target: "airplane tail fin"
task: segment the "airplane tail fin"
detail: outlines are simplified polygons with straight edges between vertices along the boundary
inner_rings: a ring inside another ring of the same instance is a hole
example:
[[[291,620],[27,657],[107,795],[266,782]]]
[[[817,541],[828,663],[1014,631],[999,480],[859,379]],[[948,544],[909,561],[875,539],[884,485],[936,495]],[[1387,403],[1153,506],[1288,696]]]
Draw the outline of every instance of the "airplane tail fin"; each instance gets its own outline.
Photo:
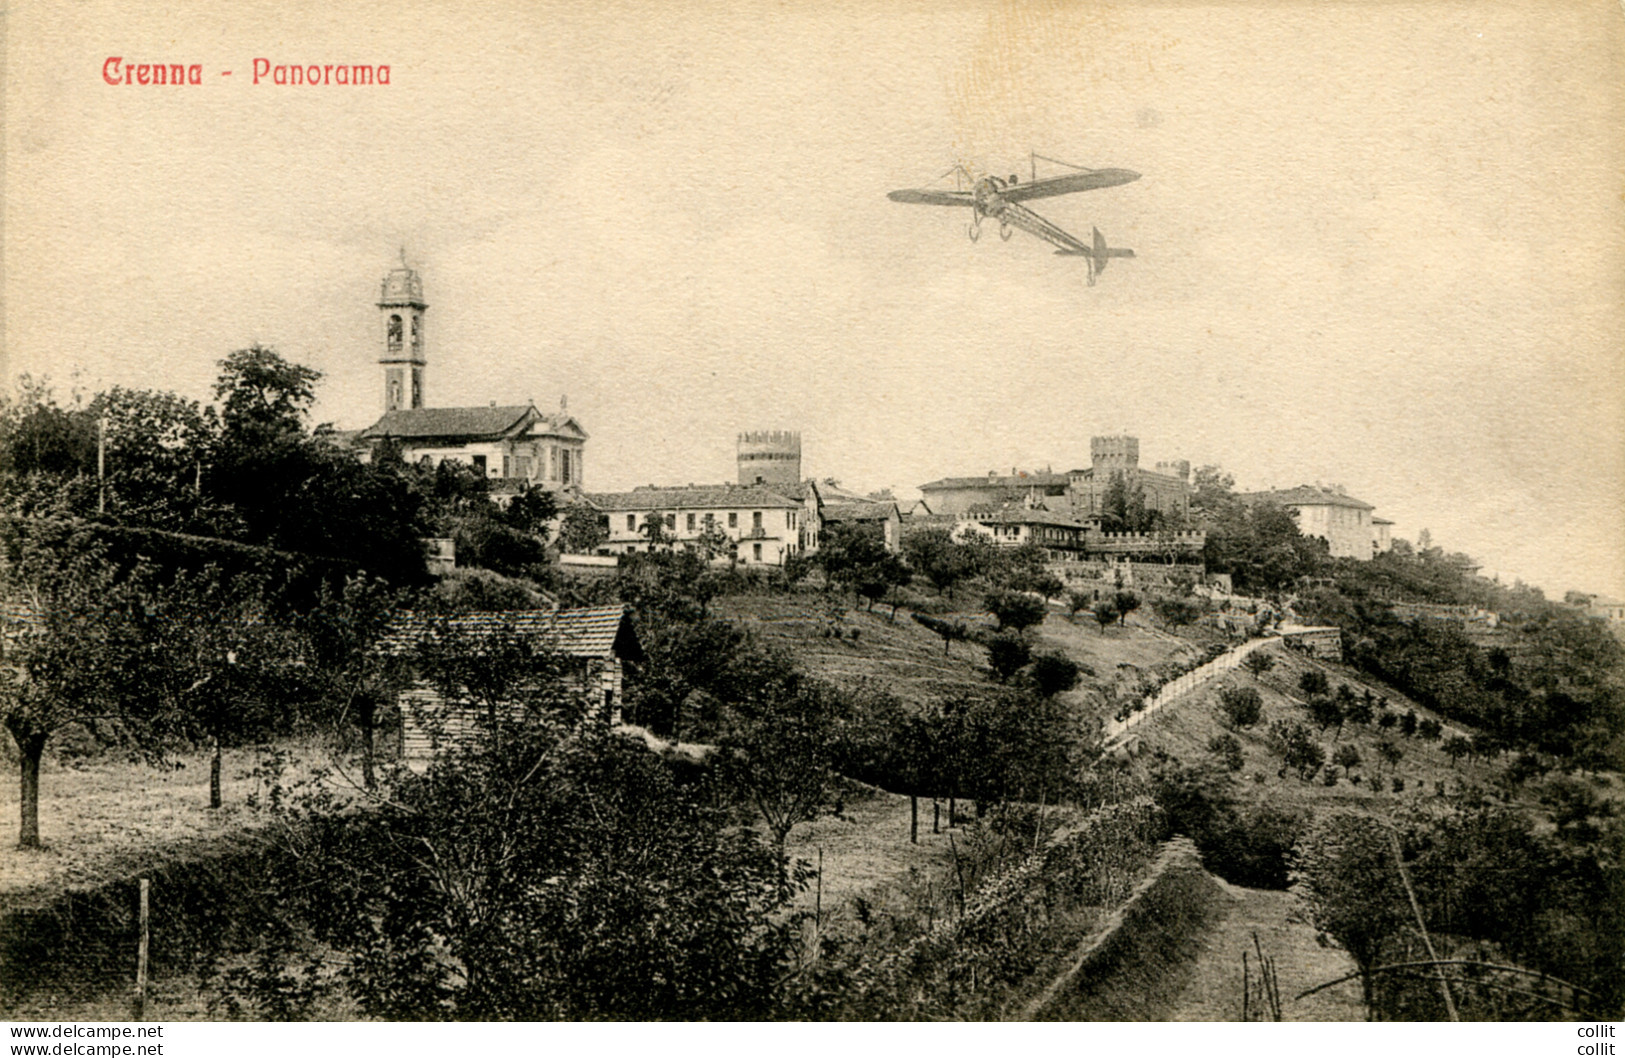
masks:
[[[1131,258],[1135,256],[1133,249],[1108,247],[1104,235],[1096,228],[1092,228],[1093,242],[1091,247],[1075,250],[1057,250],[1058,254],[1068,256],[1083,256],[1088,258],[1090,268],[1089,281],[1092,286],[1097,275],[1104,270],[1109,258]]]

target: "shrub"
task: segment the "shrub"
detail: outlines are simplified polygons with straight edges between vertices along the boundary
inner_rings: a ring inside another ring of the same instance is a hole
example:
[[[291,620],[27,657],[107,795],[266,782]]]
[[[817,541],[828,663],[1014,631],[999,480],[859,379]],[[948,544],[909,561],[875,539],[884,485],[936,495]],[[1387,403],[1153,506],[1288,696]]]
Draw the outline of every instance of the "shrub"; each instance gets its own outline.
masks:
[[[1251,687],[1236,688],[1228,687],[1221,690],[1219,694],[1220,708],[1228,725],[1235,728],[1248,728],[1258,723],[1262,713],[1262,702],[1259,693]]]
[[[1076,687],[1082,668],[1068,656],[1055,651],[1048,651],[1035,656],[1027,668],[1027,674],[1039,694],[1047,698]]]
[[[1418,725],[1418,717],[1414,710],[1407,710],[1399,720],[1400,733],[1408,738],[1416,733]]]

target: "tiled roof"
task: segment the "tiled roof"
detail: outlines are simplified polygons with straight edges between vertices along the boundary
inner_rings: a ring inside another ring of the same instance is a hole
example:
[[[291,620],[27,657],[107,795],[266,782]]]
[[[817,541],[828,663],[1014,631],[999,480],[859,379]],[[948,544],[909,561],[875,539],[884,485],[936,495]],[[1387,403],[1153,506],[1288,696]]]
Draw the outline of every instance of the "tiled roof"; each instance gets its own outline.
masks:
[[[1247,494],[1244,498],[1252,502],[1266,501],[1285,506],[1337,506],[1368,510],[1373,510],[1374,506],[1344,494],[1328,489],[1305,485],[1290,489],[1260,492]]]
[[[433,634],[443,621],[450,630],[475,638],[494,635],[509,629],[521,636],[537,639],[572,657],[601,658],[616,656],[637,661],[643,654],[623,605],[612,605],[555,610],[474,611],[451,616],[406,611],[399,615],[378,643],[379,653],[398,655],[408,654],[423,637]]]
[[[1068,485],[1068,476],[1063,474],[1035,472],[1010,476],[995,476],[944,478],[919,486],[920,490],[939,489],[995,488],[1002,489],[1036,487],[1063,486]]]
[[[1033,509],[1018,507],[1007,507],[997,511],[969,516],[971,520],[987,523],[1044,525],[1078,529],[1085,528],[1078,521],[1069,515],[1041,509]]]
[[[896,504],[889,501],[857,501],[826,504],[822,509],[822,519],[827,522],[866,521],[888,520],[896,514]]]
[[[688,487],[645,487],[622,493],[589,493],[585,498],[594,506],[604,512],[658,510],[751,508],[758,509],[799,509],[802,504],[767,486],[692,486]]]
[[[370,438],[382,437],[411,438],[440,437],[499,437],[519,427],[523,419],[535,412],[531,405],[512,406],[483,406],[452,408],[428,408],[400,409],[388,412],[376,423],[362,432],[362,436]]]

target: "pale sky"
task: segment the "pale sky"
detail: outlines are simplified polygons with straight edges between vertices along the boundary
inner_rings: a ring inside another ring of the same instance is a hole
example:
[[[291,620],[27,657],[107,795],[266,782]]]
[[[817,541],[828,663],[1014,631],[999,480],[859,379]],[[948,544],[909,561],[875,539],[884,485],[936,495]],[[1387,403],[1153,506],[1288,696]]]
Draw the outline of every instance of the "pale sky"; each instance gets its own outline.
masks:
[[[426,284],[429,405],[560,401],[586,427],[588,488],[727,480],[738,430],[799,428],[809,474],[904,494],[939,476],[1087,465],[1090,435],[1125,430],[1141,438],[1142,459],[1222,464],[1244,488],[1340,482],[1412,539],[1422,527],[1507,580],[1625,594],[1625,196],[1625,18],[1618,3],[1097,5],[1069,3],[432,3],[42,4],[22,0],[6,10],[5,373],[49,374],[59,387],[153,386],[205,398],[221,356],[257,341],[325,372],[316,419],[359,428],[381,413],[377,285],[402,245]],[[1088,288],[1083,264],[1026,235],[968,241],[965,212],[888,202],[886,191],[928,184],[955,164],[1026,178],[1030,151],[1086,166],[1135,169],[1139,182],[1030,204],[1062,229],[1135,249]],[[254,58],[274,63],[389,63],[390,86],[255,86]],[[101,77],[106,58],[202,64],[200,87],[109,86]]]

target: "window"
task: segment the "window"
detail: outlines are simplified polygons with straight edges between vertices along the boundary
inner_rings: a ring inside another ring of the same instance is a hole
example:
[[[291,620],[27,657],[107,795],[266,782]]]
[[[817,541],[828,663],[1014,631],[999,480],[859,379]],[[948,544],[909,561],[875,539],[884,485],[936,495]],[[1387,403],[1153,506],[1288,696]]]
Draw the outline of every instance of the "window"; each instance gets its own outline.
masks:
[[[487,457],[484,455],[473,455],[472,460],[474,468],[483,476],[487,471]]]
[[[391,352],[399,351],[402,344],[402,317],[397,314],[392,314],[388,321],[388,347]]]
[[[686,529],[691,532],[696,530],[697,520],[697,515],[694,513],[688,513],[686,516]]]
[[[791,512],[786,512],[785,524],[787,529],[794,529],[793,516]]]
[[[675,530],[676,522],[676,517],[675,513],[667,513],[664,518],[666,530]]]
[[[550,464],[549,475],[550,479],[554,480],[558,480],[559,472],[559,450],[557,446],[550,446],[549,451],[549,466]]]
[[[502,458],[502,477],[506,478],[510,477],[512,468],[511,464],[511,460],[509,456],[505,454]]]
[[[761,531],[763,527],[763,515],[761,511],[753,512],[753,531]]]
[[[628,531],[635,531],[636,527],[636,517],[633,513],[626,516],[626,527]]]
[[[738,516],[737,512],[729,512],[728,517],[728,528],[738,528]]]
[[[567,448],[561,452],[560,475],[561,484],[568,485],[572,483],[571,462],[571,453]]]
[[[757,562],[762,562],[762,546],[759,542],[753,545],[753,560]]]

